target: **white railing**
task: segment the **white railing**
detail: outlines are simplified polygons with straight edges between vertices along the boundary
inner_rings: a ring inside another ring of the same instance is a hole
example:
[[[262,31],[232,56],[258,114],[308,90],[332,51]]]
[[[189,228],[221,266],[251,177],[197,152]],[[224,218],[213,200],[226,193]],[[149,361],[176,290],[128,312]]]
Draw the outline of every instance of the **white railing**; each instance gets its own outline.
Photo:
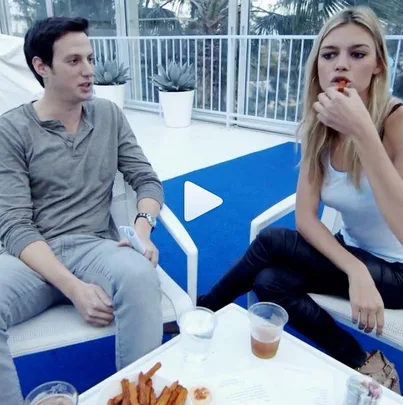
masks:
[[[157,66],[161,64],[166,67],[171,59],[184,64],[187,60],[194,65],[197,83],[194,104],[194,116],[212,121],[241,125],[286,133],[293,133],[296,123],[301,119],[304,72],[305,64],[313,43],[315,36],[259,36],[255,35],[241,36],[177,36],[155,37],[95,37],[91,38],[96,58],[116,58],[130,68],[130,75],[132,79],[127,87],[126,106],[151,111],[159,111],[158,91],[149,79],[157,70]],[[403,55],[402,44],[403,36],[387,36],[388,52],[394,61],[390,67],[391,87],[399,97],[403,97]]]

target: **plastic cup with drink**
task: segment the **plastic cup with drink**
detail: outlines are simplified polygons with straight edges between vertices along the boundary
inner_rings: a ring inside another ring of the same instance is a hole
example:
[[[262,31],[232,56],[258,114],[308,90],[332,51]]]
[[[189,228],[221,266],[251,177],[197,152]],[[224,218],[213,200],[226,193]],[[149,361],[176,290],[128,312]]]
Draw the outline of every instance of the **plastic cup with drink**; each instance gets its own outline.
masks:
[[[269,359],[274,357],[277,352],[284,327],[288,321],[288,314],[282,307],[276,304],[267,302],[260,302],[253,305],[249,308],[250,327],[251,337],[251,344],[252,352],[258,357],[264,359]]]
[[[207,358],[210,352],[213,337],[217,322],[215,313],[206,308],[200,307],[194,307],[194,308],[183,313],[179,318],[179,324],[182,348],[185,358],[185,360],[193,362],[202,362]]]
[[[66,382],[60,381],[53,381],[42,384],[30,392],[25,399],[24,405],[78,405],[78,394],[75,388],[70,384]]]

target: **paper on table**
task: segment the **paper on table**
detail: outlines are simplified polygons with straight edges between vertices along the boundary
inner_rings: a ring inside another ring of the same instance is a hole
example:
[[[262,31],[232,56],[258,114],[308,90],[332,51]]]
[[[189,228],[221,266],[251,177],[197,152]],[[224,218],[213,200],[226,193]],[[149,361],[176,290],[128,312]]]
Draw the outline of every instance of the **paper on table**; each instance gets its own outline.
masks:
[[[205,380],[202,384],[211,390],[214,405],[265,405],[270,404],[293,405],[297,404],[322,405],[333,405],[333,390],[334,382],[331,374],[322,371],[318,372],[299,368],[293,368],[288,365],[284,365],[277,363],[270,367],[261,367],[244,371],[237,373],[220,376]]]
[[[278,386],[283,386],[285,403],[293,404],[332,405],[334,404],[334,379],[331,373],[324,370],[318,371],[309,370],[300,368],[295,368],[288,365],[284,365],[275,377],[277,381]]]

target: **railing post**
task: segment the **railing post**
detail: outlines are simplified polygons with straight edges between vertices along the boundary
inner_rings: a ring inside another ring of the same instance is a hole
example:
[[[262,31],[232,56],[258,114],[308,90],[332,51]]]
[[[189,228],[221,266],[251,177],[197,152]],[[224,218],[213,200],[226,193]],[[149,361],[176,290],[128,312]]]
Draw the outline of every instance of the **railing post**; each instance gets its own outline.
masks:
[[[157,38],[157,72],[158,70],[158,65],[162,65],[162,55],[161,46],[161,42],[160,38]],[[158,95],[159,113],[160,118],[162,115],[161,102],[160,104],[159,97],[159,93]]]
[[[399,63],[399,57],[401,45],[401,39],[398,39],[397,51],[396,52],[395,58],[393,64],[393,68],[392,73],[390,78],[391,82],[390,86],[391,88],[391,94],[393,94],[393,91],[395,83],[397,67]]]
[[[243,0],[242,2],[240,21],[240,34],[242,38],[239,39],[238,48],[238,63],[237,86],[238,90],[237,97],[237,114],[244,114],[248,115],[248,111],[246,109],[247,100],[249,99],[248,86],[248,71],[250,72],[251,62],[249,57],[250,53],[250,48],[252,44],[252,40],[248,37],[249,31],[250,7],[251,0]]]
[[[230,125],[232,120],[232,115],[234,112],[235,90],[235,63],[232,62],[235,60],[236,37],[232,35],[228,35],[227,42],[227,81],[226,104],[226,125],[228,129]]]

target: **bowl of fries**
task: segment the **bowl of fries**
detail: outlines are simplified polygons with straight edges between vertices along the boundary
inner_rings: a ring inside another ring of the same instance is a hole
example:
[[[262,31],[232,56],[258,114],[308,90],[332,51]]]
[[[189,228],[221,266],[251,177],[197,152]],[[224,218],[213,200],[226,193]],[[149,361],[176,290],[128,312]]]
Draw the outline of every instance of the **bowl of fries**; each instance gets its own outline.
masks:
[[[101,391],[98,398],[97,405],[193,405],[188,396],[188,390],[176,381],[170,381],[155,374],[161,367],[161,363],[157,362],[151,369],[144,373],[142,372],[133,373],[124,378],[115,379],[109,382]]]

